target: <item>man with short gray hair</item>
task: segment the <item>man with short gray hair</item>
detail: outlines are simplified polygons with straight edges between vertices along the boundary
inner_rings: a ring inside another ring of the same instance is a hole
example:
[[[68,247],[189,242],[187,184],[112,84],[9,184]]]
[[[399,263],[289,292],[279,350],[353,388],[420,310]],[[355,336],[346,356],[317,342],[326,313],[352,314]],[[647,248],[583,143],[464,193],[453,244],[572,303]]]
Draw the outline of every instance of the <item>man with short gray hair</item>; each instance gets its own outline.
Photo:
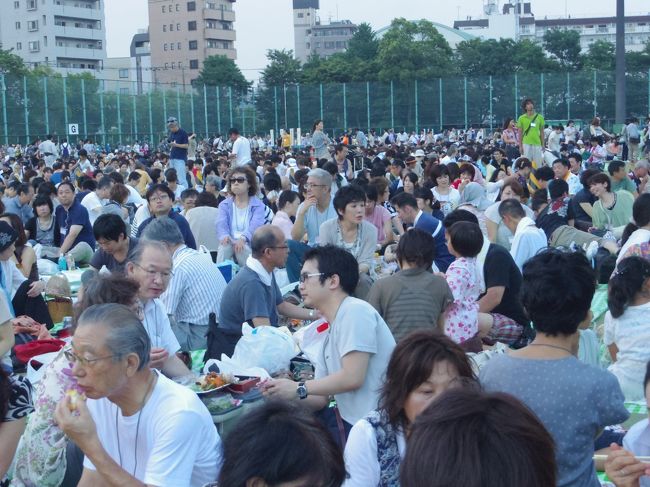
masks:
[[[79,387],[88,400],[67,393],[55,409],[55,418],[60,428],[84,453],[83,472],[78,486],[105,485],[119,486],[128,485],[173,485],[199,487],[218,478],[221,461],[221,442],[208,411],[193,391],[172,381],[148,366],[151,344],[149,336],[136,315],[126,306],[115,304],[101,304],[89,307],[80,316],[70,349],[65,352]]]
[[[142,238],[146,241],[158,241],[166,245],[172,255],[173,273],[167,288],[160,298],[170,319],[171,326],[183,351],[193,351],[207,348],[207,335],[210,323],[219,323],[219,311],[222,295],[226,287],[225,279],[208,254],[186,247],[182,234],[174,221],[167,217],[160,217],[147,226]]]

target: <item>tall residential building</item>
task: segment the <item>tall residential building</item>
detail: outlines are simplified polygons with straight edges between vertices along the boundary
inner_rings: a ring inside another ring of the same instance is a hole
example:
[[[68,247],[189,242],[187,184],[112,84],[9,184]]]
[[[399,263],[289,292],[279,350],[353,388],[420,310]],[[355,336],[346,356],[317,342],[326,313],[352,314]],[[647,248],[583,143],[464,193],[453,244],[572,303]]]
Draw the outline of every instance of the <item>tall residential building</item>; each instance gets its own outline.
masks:
[[[154,83],[188,84],[198,76],[206,58],[213,55],[223,55],[231,59],[236,59],[236,50],[234,44],[236,37],[234,26],[235,14],[232,4],[237,0],[207,0],[187,1],[171,0],[167,1],[149,0],[149,36]]]
[[[18,55],[30,66],[46,65],[60,72],[77,72],[81,70],[96,70],[101,69],[106,58],[106,38],[104,8],[104,0],[3,0],[0,18],[0,42],[2,49],[9,50]]]
[[[319,15],[319,0],[293,0],[294,42],[294,57],[304,63],[313,53],[323,57],[327,57],[337,52],[344,52],[348,46],[348,42],[357,30],[357,26],[349,20],[334,21],[327,24],[322,24]]]
[[[574,18],[569,16],[560,18],[536,18],[532,12],[530,3],[505,2],[500,9],[497,0],[485,0],[484,16],[476,19],[469,17],[465,20],[454,21],[454,28],[464,31],[485,39],[497,39],[501,38],[526,39],[541,43],[545,32],[551,29],[574,30],[580,34],[580,44],[583,51],[587,49],[594,41],[603,40],[615,44],[616,24],[616,16],[604,17]],[[645,44],[650,38],[650,15],[625,16],[625,47],[627,51],[638,51],[643,50]]]

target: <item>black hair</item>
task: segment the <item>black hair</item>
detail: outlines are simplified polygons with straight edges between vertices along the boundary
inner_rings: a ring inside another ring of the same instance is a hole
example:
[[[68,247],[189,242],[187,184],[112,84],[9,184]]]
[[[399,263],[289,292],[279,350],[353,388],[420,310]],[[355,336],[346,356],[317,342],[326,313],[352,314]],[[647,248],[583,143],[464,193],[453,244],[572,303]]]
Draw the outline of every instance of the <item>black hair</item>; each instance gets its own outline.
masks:
[[[127,238],[127,231],[125,223],[120,216],[113,214],[103,214],[96,219],[93,225],[93,231],[95,239],[96,240],[103,238],[110,241],[118,241],[120,234]]]
[[[348,204],[361,202],[365,203],[366,199],[365,191],[359,186],[355,184],[350,184],[339,189],[336,193],[333,200],[333,205],[339,220],[343,220],[343,215]]]
[[[158,183],[150,186],[150,187],[146,193],[146,199],[148,203],[155,192],[162,192],[168,195],[172,202],[175,200],[175,194],[166,184]]]
[[[114,183],[113,179],[107,176],[105,176],[101,178],[97,184],[97,189],[103,189],[111,187]]]
[[[447,215],[443,221],[443,226],[447,229],[457,222],[466,222],[473,223],[478,225],[479,223],[478,218],[471,212],[467,210],[461,209],[455,209]]]
[[[617,172],[621,169],[625,168],[626,163],[620,160],[613,160],[609,162],[608,167],[607,169],[610,176]]]
[[[196,207],[208,206],[210,207],[217,208],[219,203],[216,197],[210,192],[204,191],[199,194],[196,200]]]
[[[552,164],[555,165],[556,163],[561,164],[567,168],[567,169],[570,168],[570,164],[568,160],[569,159],[559,158],[555,160],[554,160]]]
[[[287,401],[276,401],[270,400],[250,411],[239,420],[231,433],[223,440],[223,462],[218,481],[219,485],[231,487],[246,487],[251,478],[257,477],[263,480],[267,486],[300,480],[303,484],[318,487],[340,487],[345,479],[346,475],[342,452],[333,439],[311,412],[301,405]]]
[[[608,304],[609,310],[613,317],[617,318],[621,316],[634,298],[637,293],[641,292],[645,282],[650,276],[650,262],[642,257],[632,256],[624,259],[618,264],[617,269],[611,277],[609,282],[608,291]]]
[[[431,234],[418,228],[414,228],[403,234],[397,245],[396,254],[398,262],[407,262],[421,268],[430,269],[436,256],[435,245],[435,241]]]
[[[543,205],[547,205],[549,197],[548,192],[546,188],[539,188],[533,195],[531,201],[531,209],[535,212],[539,210]]]
[[[266,174],[263,179],[263,184],[265,192],[274,191],[280,191],[282,187],[282,182],[280,177],[275,170]]]
[[[604,184],[607,192],[611,192],[611,181],[608,175],[602,172],[598,172],[600,173],[596,174],[589,179],[588,182],[589,187],[596,184]]]
[[[568,184],[565,180],[561,179],[554,179],[548,182],[548,191],[549,197],[553,200],[560,198],[568,194],[569,190]]]
[[[84,178],[80,186],[83,191],[95,191],[97,188],[97,183],[94,179],[90,178]]]
[[[467,222],[456,222],[447,230],[452,247],[460,256],[468,258],[474,257],[480,253],[483,244],[484,238],[479,225]]]
[[[526,214],[521,204],[518,200],[514,199],[507,199],[502,201],[501,201],[498,207],[498,212],[501,217],[508,215],[508,216],[520,219],[525,217]]]
[[[54,210],[53,204],[51,198],[46,195],[41,194],[37,194],[32,203],[32,207],[36,216],[36,208],[40,206],[46,205],[50,208],[50,213],[53,214]]]
[[[17,195],[24,194],[29,194],[31,189],[32,189],[31,185],[28,183],[21,183],[16,189],[16,191]]]
[[[228,130],[228,136],[235,135],[239,135],[240,133],[238,129],[233,127]]]
[[[539,181],[549,181],[553,180],[555,176],[553,171],[551,167],[546,166],[542,166],[535,170],[534,173],[535,178]]]
[[[139,181],[141,178],[141,174],[136,171],[132,171],[128,176],[127,181]]]
[[[178,174],[175,168],[170,168],[165,171],[164,175],[167,182],[178,182]]]
[[[113,182],[119,184],[123,184],[125,183],[124,178],[122,174],[116,171],[113,171],[109,173],[107,177],[113,180]]]
[[[640,194],[634,202],[632,210],[633,223],[628,223],[623,232],[622,240],[622,244],[624,244],[632,233],[640,228],[650,224],[650,193]]]
[[[598,169],[594,168],[589,168],[585,170],[584,170],[580,176],[580,181],[582,185],[585,189],[589,190],[589,181],[591,177],[602,172]]]
[[[528,103],[532,103],[534,107],[534,101],[530,98],[525,98],[522,100],[521,107],[523,111],[526,111],[526,106]]]
[[[358,263],[352,254],[341,248],[333,245],[326,245],[312,248],[305,253],[304,261],[313,260],[317,262],[318,266],[318,271],[322,274],[319,279],[322,285],[326,279],[334,275],[338,275],[341,289],[348,295],[352,295],[356,289],[359,279],[359,274]]]
[[[409,206],[415,209],[418,208],[416,199],[414,195],[404,192],[400,192],[392,198],[390,202],[393,207],[399,207],[401,208],[405,206]]]
[[[188,198],[193,197],[198,198],[199,194],[199,193],[196,189],[192,188],[189,188],[182,191],[180,197],[182,201],[183,201]]]
[[[73,183],[68,180],[60,182],[57,188],[57,192],[63,186],[68,186],[73,193],[75,193],[75,188],[73,184]]]
[[[279,197],[277,205],[280,210],[284,208],[288,204],[293,203],[295,200],[300,198],[299,194],[294,191],[288,190],[282,192]]]
[[[523,265],[522,302],[536,330],[552,336],[561,335],[571,335],[576,332],[579,324],[584,321],[590,308],[596,285],[596,275],[589,262],[583,254],[574,252],[566,252],[556,249],[545,249],[530,259]]]
[[[367,201],[372,201],[376,202],[377,201],[379,196],[378,193],[376,186],[370,184],[366,184],[364,187],[364,193],[365,191]]]

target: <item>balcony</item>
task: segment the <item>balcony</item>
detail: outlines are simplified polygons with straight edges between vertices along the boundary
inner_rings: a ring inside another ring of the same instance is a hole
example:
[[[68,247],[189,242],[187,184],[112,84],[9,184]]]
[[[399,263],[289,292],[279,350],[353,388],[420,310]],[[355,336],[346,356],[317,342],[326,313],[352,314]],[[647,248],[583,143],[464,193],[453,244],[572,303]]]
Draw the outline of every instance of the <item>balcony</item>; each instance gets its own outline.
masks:
[[[96,20],[100,21],[103,20],[103,11],[100,9],[93,9],[82,7],[75,7],[63,5],[53,5],[51,11],[55,16],[62,16],[83,19]]]
[[[204,34],[205,38],[209,39],[213,39],[225,41],[236,41],[236,30],[217,29],[209,28],[204,28]]]
[[[54,25],[54,31],[56,38],[68,38],[90,40],[105,40],[104,31],[100,29],[79,28],[67,25],[66,26]]]
[[[206,47],[204,50],[205,57],[216,55],[225,56],[229,58],[234,60],[237,58],[236,53],[236,49],[232,49],[214,48]]]
[[[219,9],[211,9],[203,8],[203,20],[217,20],[233,22],[235,21],[235,12],[231,10]]]
[[[103,49],[79,48],[71,46],[56,46],[56,54],[58,58],[64,57],[65,58],[83,59],[94,60],[102,60],[106,59],[106,51]]]

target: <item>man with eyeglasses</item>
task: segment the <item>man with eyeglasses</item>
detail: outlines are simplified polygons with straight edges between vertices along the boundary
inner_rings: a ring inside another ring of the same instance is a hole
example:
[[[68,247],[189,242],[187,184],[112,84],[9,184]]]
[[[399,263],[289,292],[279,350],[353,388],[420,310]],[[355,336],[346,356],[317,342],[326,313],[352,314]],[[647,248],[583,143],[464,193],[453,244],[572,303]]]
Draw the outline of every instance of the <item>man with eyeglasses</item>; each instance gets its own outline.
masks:
[[[306,199],[300,205],[297,210],[295,222],[291,231],[292,239],[288,241],[290,252],[286,265],[289,282],[296,282],[298,279],[303,256],[308,249],[316,245],[322,223],[330,219],[337,218],[337,213],[333,206],[331,193],[332,177],[327,171],[318,168],[309,171],[305,188],[307,192]],[[307,244],[303,243],[306,234]]]
[[[197,246],[188,222],[183,216],[173,210],[173,205],[175,196],[173,191],[169,187],[164,184],[154,184],[147,192],[146,197],[151,217],[143,221],[139,226],[137,236],[139,238],[145,230],[146,226],[156,218],[166,216],[172,219],[178,226],[184,238],[185,244],[189,247],[196,250]]]
[[[253,327],[266,326],[278,326],[278,314],[291,318],[302,320],[313,320],[318,316],[316,311],[302,308],[284,301],[273,272],[277,268],[283,267],[287,259],[288,247],[285,237],[281,229],[272,225],[264,225],[254,232],[251,243],[252,254],[238,274],[228,283],[221,299],[218,326],[211,326],[208,336],[208,346],[206,358],[220,358],[222,353],[232,356],[236,345],[242,335],[242,323],[247,322]]]
[[[167,377],[178,377],[187,375],[191,373],[185,365],[175,354],[182,348],[172,330],[165,306],[159,298],[166,290],[172,277],[172,258],[168,248],[160,242],[145,240],[141,240],[126,266],[126,276],[138,282],[139,286],[138,297],[142,304],[144,316],[143,324],[151,340],[150,367],[160,369]],[[199,306],[200,302],[193,305]]]

